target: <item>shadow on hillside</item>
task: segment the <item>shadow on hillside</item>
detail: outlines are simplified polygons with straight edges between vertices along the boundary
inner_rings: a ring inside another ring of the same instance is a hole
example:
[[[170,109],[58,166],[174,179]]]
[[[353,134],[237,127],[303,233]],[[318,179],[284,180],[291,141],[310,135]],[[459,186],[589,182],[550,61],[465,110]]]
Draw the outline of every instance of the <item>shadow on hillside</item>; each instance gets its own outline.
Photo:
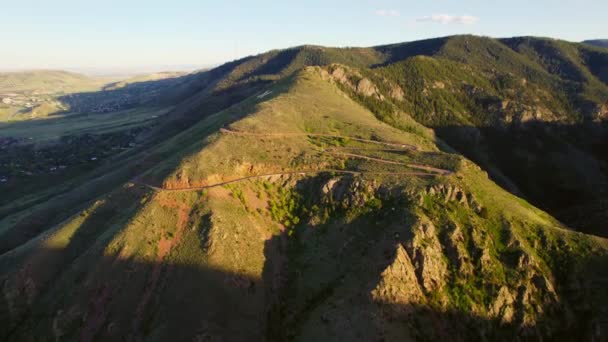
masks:
[[[4,280],[5,295],[0,299],[2,324],[0,335],[3,341],[37,341],[49,338],[64,341],[104,341],[108,340],[135,341],[180,341],[237,340],[242,341],[263,340],[264,316],[262,280],[211,268],[201,268],[197,266],[123,260],[118,256],[94,256],[87,253],[67,265],[65,270],[56,270],[44,283],[39,280],[43,265],[30,264],[29,269],[37,273],[25,275],[22,271],[14,278]],[[44,258],[58,262],[68,261],[66,253],[59,250],[37,251]]]
[[[192,107],[183,108],[179,107],[172,112],[180,111],[179,119],[162,126],[156,134],[151,134],[147,142],[127,152],[108,159],[97,168],[78,179],[78,184],[75,188],[73,180],[69,180],[67,186],[51,184],[40,185],[40,193],[54,186],[57,187],[57,192],[52,195],[46,195],[33,202],[26,202],[20,206],[9,205],[0,209],[0,213],[10,215],[21,210],[27,210],[26,214],[12,222],[10,228],[0,233],[0,255],[20,245],[83,209],[92,200],[136,177],[138,178],[144,173],[155,168],[154,177],[147,177],[146,181],[158,185],[162,184],[162,180],[176,169],[183,158],[200,150],[207,144],[206,138],[216,133],[221,126],[227,125],[255,111],[255,106],[238,111],[232,115],[225,115],[210,127],[198,127],[194,130],[188,130],[195,124],[206,117],[254,95],[266,83],[261,83],[256,86],[252,86],[224,91],[210,97],[206,97],[201,101],[194,99],[185,101]],[[177,137],[162,148],[162,143],[172,136]],[[265,100],[279,95],[278,93],[269,95]]]
[[[260,280],[212,269],[200,270],[193,266],[167,265],[163,263],[121,259],[119,255],[105,255],[104,250],[115,235],[119,233],[143,206],[151,194],[141,186],[119,189],[124,183],[163,163],[147,180],[159,183],[177,168],[182,159],[204,147],[209,136],[217,132],[219,128],[243,117],[256,110],[255,106],[234,109],[208,126],[189,129],[197,122],[212,114],[229,107],[255,94],[268,83],[258,83],[190,97],[172,111],[170,119],[141,146],[107,160],[99,167],[76,182],[77,186],[57,187],[57,191],[16,207],[2,209],[9,215],[24,209],[23,215],[15,216],[1,233],[0,246],[0,264],[4,272],[0,283],[3,289],[2,303],[2,322],[2,335],[10,335],[13,340],[31,339],[30,329],[38,328],[46,335],[58,334],[59,338],[89,340],[96,336],[103,340],[129,336],[131,340],[141,340],[140,334],[173,338],[185,335],[205,340],[210,336],[230,336],[243,341],[255,335],[260,328],[258,312],[249,310],[251,298],[237,299],[243,286],[245,293],[257,292],[255,284]],[[78,229],[66,247],[56,248],[43,245],[46,240],[43,234],[56,225],[91,206],[95,199],[98,204],[83,222],[78,222]],[[239,64],[235,62],[213,70],[209,74],[223,73]],[[172,294],[162,298],[155,292],[160,288]],[[117,322],[106,319],[110,312],[117,313]],[[103,308],[111,303],[117,305],[107,311]],[[200,296],[208,290],[214,296]],[[136,309],[143,293],[146,298]],[[195,330],[183,328],[191,323]],[[161,144],[173,136],[171,143]],[[167,282],[179,278],[179,283]],[[152,326],[161,329],[152,331]]]
[[[102,202],[83,221],[64,247],[47,245],[44,241],[0,256],[2,294],[0,298],[0,339],[8,341],[35,341],[44,339],[92,341],[118,340],[133,341],[221,341],[286,341],[298,337],[306,339],[365,341],[375,340],[400,341],[405,339],[466,341],[483,339],[509,341],[519,338],[535,340],[550,327],[555,339],[571,337],[580,340],[603,339],[607,326],[596,317],[573,312],[573,322],[561,326],[553,320],[522,329],[516,324],[505,324],[464,311],[436,309],[416,304],[388,302],[375,299],[370,295],[381,281],[383,271],[395,261],[398,246],[411,239],[408,227],[413,221],[407,214],[399,221],[385,211],[366,214],[346,224],[322,226],[299,225],[296,237],[285,232],[264,241],[265,262],[261,278],[218,269],[205,261],[182,258],[174,249],[164,260],[141,254],[134,258],[124,251],[138,246],[111,246],[110,242],[120,233],[148,201],[150,193],[132,186],[123,196]],[[183,238],[181,244],[206,250],[209,220],[204,220],[185,238],[199,239],[193,242]],[[297,186],[304,191],[315,188],[307,180]],[[606,260],[600,260],[589,268],[605,265]],[[312,246],[322,253],[307,252]],[[140,242],[145,243],[148,235],[141,235]],[[324,234],[317,241],[314,234]],[[581,294],[589,289],[582,287]]]
[[[287,70],[287,68],[295,59],[299,53],[299,49],[294,48],[279,51],[273,56],[268,59],[263,60],[261,65],[252,72],[242,75],[237,81],[244,81],[250,78],[255,78],[256,76],[271,75],[276,75],[280,71]]]
[[[422,40],[411,42],[394,44],[374,47],[373,49],[387,56],[386,60],[380,64],[374,65],[371,67],[380,67],[390,65],[390,64],[406,60],[408,58],[416,56],[434,56],[440,50],[450,37],[435,38]]]
[[[405,284],[401,274],[384,282],[384,271],[393,266],[398,274],[403,266],[396,262],[398,249],[407,249],[413,238],[411,226],[417,219],[408,212],[389,211],[388,207],[407,208],[403,200],[384,200],[385,210],[364,214],[347,223],[335,221],[320,225],[301,224],[291,234],[286,231],[265,242],[266,263],[264,270],[264,279],[272,279],[265,290],[275,295],[267,297],[268,313],[267,340],[275,341],[302,340],[371,341],[438,340],[461,341],[487,340],[492,341],[534,340],[602,340],[608,330],[608,313],[599,303],[583,304],[591,298],[605,298],[602,289],[608,286],[608,274],[604,271],[608,258],[588,260],[581,268],[597,277],[581,280],[565,262],[560,272],[554,271],[562,283],[557,289],[564,307],[544,307],[539,319],[532,323],[524,321],[524,307],[517,306],[513,320],[509,322],[476,314],[473,308],[453,309],[437,304],[423,305],[425,301],[401,295],[422,284],[420,267],[416,272],[417,284]],[[318,180],[302,180],[296,186],[304,198],[319,198],[314,189],[322,189]],[[353,182],[347,175],[335,185],[340,189],[340,182]],[[427,294],[427,300],[433,301],[433,294]],[[448,284],[452,281],[449,275],[445,280]],[[488,292],[492,284],[484,284]],[[428,267],[423,260],[421,267]]]
[[[117,112],[135,108],[143,108],[163,106],[178,106],[168,116],[168,121],[182,121],[184,115],[190,116],[185,124],[191,124],[206,116],[221,110],[251,95],[259,90],[259,86],[268,83],[261,81],[252,83],[247,85],[253,89],[248,90],[244,87],[232,84],[217,88],[218,83],[242,64],[254,58],[250,56],[224,64],[211,70],[199,71],[184,75],[155,80],[133,82],[122,85],[120,81],[106,85],[100,90],[94,91],[70,93],[56,98],[70,109],[66,111],[51,113],[48,118],[0,123],[0,137],[6,137],[1,129],[15,127],[36,121],[52,122],[58,120],[66,120],[58,115],[76,116],[84,114],[89,115]],[[196,113],[183,113],[185,109]],[[195,105],[200,105],[200,108],[191,108]]]
[[[58,100],[69,108],[70,112],[79,113],[93,113],[100,114],[114,112],[133,108],[145,105],[153,106],[170,105],[176,101],[172,96],[182,95],[175,90],[184,90],[184,86],[188,83],[193,81],[196,75],[185,75],[164,79],[138,82],[127,84],[121,87],[116,87],[116,85],[108,85],[99,91],[75,93],[65,95],[58,98]]]
[[[332,340],[367,341],[371,340],[400,341],[407,339],[434,341],[442,340],[459,341],[482,340],[503,341],[540,339],[541,335],[550,340],[602,340],[607,326],[596,317],[576,316],[576,322],[581,325],[568,325],[548,336],[545,327],[555,328],[560,322],[540,322],[524,329],[514,324],[506,324],[458,310],[431,309],[427,306],[374,301],[369,294],[379,281],[381,269],[392,263],[394,249],[387,248],[393,241],[384,243],[382,249],[386,259],[366,274],[349,275],[342,269],[329,281],[333,287],[324,288],[321,293],[285,292],[280,300],[288,303],[311,299],[302,309],[287,307],[277,312],[282,303],[275,296],[284,289],[275,287],[277,268],[272,266],[276,258],[283,258],[276,252],[275,239],[266,243],[266,254],[274,255],[266,263],[263,280],[210,267],[122,259],[119,254],[102,256],[100,246],[80,246],[79,250],[72,244],[64,249],[46,249],[34,251],[28,255],[26,266],[3,279],[3,295],[0,304],[3,341],[39,340],[43,336],[60,340],[101,341],[105,340],[152,341],[176,340],[181,341],[214,341],[219,340],[242,341],[281,341],[311,337]],[[307,270],[291,270],[292,274],[307,277]]]
[[[532,324],[524,324],[521,316],[516,315],[513,322],[504,322],[499,319],[476,315],[471,309],[464,310],[448,309],[415,303],[386,302],[372,298],[372,293],[381,280],[380,273],[394,261],[395,241],[383,241],[385,247],[380,247],[385,258],[366,272],[360,271],[353,275],[342,269],[331,276],[325,285],[306,293],[302,288],[300,293],[293,287],[287,287],[281,290],[282,300],[274,299],[269,314],[267,339],[273,341],[283,341],[297,338],[305,340],[392,341],[417,340],[426,341],[468,341],[485,340],[489,341],[538,340],[568,340],[591,341],[605,338],[608,327],[605,313],[600,317],[589,309],[576,312],[575,317],[567,317],[573,313],[567,310],[559,311],[546,310],[551,316],[542,318]],[[316,276],[313,269],[291,270],[291,276],[285,283]],[[360,260],[338,257],[334,263],[357,264]],[[403,284],[392,284],[406,289],[413,285]],[[296,303],[305,300],[309,301],[299,307]],[[605,265],[608,260],[603,260],[600,264]]]
[[[93,170],[76,179],[71,179],[59,185],[51,183],[41,184],[37,192],[41,194],[38,198],[30,194],[23,194],[34,198],[26,201],[16,201],[0,208],[0,214],[7,217],[22,210],[27,212],[10,223],[11,227],[0,232],[0,255],[24,243],[82,209],[92,200],[134,178],[139,176],[162,163],[162,168],[157,168],[153,178],[148,180],[157,184],[162,184],[162,180],[176,169],[182,159],[204,147],[209,136],[216,133],[220,127],[227,125],[255,111],[255,107],[249,108],[235,108],[230,115],[224,115],[207,127],[198,127],[194,130],[190,129],[208,116],[235,105],[259,92],[268,82],[260,82],[246,86],[231,88],[214,93],[191,97],[171,111],[163,124],[146,133],[141,144],[125,153],[121,153],[106,160]],[[264,99],[268,99],[279,95],[275,92]],[[171,142],[167,142],[171,137],[176,137]],[[45,193],[53,189],[52,194]],[[219,72],[215,69],[209,73]]]
[[[77,226],[76,231],[63,247],[54,246],[45,238],[31,241],[21,248],[14,249],[0,257],[2,294],[0,298],[0,339],[7,341],[36,341],[45,339],[90,341],[99,340],[123,340],[127,341],[158,340],[206,340],[218,338],[232,340],[263,340],[263,293],[261,280],[208,267],[168,262],[153,255],[123,256],[123,249],[130,249],[128,245],[113,247],[110,243],[117,235],[124,234],[124,230],[154,195],[149,191],[133,186],[112,193],[97,203]],[[205,245],[207,228],[200,226],[200,249]],[[141,236],[139,242],[146,244],[147,236]],[[202,220],[201,225],[208,225],[209,221]]]
[[[570,226],[584,232],[608,237],[607,215],[608,185],[608,121],[572,125],[543,122],[529,122],[510,126],[503,128],[463,126],[448,126],[434,127],[438,135],[452,147],[484,168],[499,185],[517,195],[525,198],[538,207],[548,212]]]

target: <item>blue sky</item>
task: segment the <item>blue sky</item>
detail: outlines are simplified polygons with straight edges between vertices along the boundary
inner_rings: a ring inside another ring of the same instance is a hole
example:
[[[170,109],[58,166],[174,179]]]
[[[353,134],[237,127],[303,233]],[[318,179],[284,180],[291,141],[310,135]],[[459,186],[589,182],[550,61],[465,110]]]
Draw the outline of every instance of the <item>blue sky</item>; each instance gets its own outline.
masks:
[[[520,0],[498,1],[484,0],[371,1],[293,0],[284,1],[178,0],[169,1],[147,0],[52,0],[0,0],[0,69],[60,68],[138,68],[212,65],[272,49],[305,44],[315,44],[331,46],[367,46],[463,33],[468,33],[499,37],[526,35],[546,36],[575,41],[594,38],[608,38],[607,0]]]

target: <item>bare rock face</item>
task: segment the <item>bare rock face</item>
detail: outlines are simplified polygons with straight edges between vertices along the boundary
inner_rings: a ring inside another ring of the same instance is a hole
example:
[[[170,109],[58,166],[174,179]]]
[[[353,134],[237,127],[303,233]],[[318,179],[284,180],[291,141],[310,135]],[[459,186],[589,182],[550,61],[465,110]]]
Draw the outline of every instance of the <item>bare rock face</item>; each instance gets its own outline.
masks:
[[[346,75],[345,69],[341,67],[336,67],[331,74],[332,79],[333,79],[338,82],[344,84],[350,84],[350,83]]]
[[[409,244],[409,250],[411,255],[420,281],[426,293],[432,292],[435,290],[440,290],[444,288],[448,273],[446,263],[443,256],[442,246],[438,239],[435,227],[431,221],[423,220],[413,230],[414,236],[412,240]]]
[[[527,336],[534,336],[539,333],[535,330],[560,302],[551,273],[547,271],[541,259],[527,250],[528,244],[520,237],[512,224],[505,219],[502,223],[504,230],[497,241],[495,232],[484,225],[485,215],[474,216],[472,222],[461,222],[455,219],[437,220],[415,209],[403,232],[395,233],[396,243],[392,260],[388,266],[382,270],[377,281],[365,293],[377,307],[380,313],[376,318],[380,324],[391,324],[411,319],[420,313],[421,308],[437,305],[448,309],[459,299],[453,295],[453,284],[464,284],[468,289],[472,286],[491,295],[489,301],[483,302],[470,300],[470,310],[475,315],[497,321],[509,328],[514,327]],[[427,186],[421,190],[416,187],[388,191],[375,182],[353,177],[335,177],[320,185],[320,194],[325,204],[343,208],[365,206],[371,198],[408,197],[407,203],[415,203],[416,199],[428,201],[428,196],[433,197],[434,205],[443,206],[449,210],[456,205],[466,207],[472,216],[474,212],[479,213],[483,208],[474,195],[461,185],[447,182]],[[505,270],[514,270],[506,278],[499,278]],[[543,325],[550,330],[555,328],[549,325]]]
[[[519,314],[521,327],[535,326],[539,318],[542,317],[546,309],[556,305],[559,301],[557,294],[551,281],[545,277],[534,263],[526,268],[527,272],[526,280],[522,280],[518,288],[518,292],[517,299],[520,310]]]
[[[521,123],[525,123],[531,121],[554,121],[554,114],[546,108],[542,107],[535,107],[525,106],[522,110],[515,114],[515,121]]]
[[[595,116],[595,120],[598,121],[600,121],[608,119],[608,103],[603,104],[605,105],[598,106]]]
[[[331,179],[322,187],[322,191],[324,195],[328,195],[333,192],[335,186],[339,179]]]
[[[448,238],[445,245],[448,257],[451,263],[455,264],[459,270],[460,274],[467,276],[472,274],[474,270],[474,267],[472,263],[469,254],[465,245],[465,241],[463,233],[461,229],[458,225],[453,225],[452,231],[448,233]]]
[[[533,121],[544,121],[549,122],[557,120],[558,115],[547,108],[541,106],[529,105],[509,99],[500,99],[494,104],[489,106],[488,110],[492,112],[494,117],[499,118],[499,120],[505,124],[520,124]]]
[[[531,121],[544,121],[548,122],[555,121],[556,115],[548,109],[544,107],[529,106],[525,105],[520,105],[521,108],[514,110],[513,117],[513,121],[517,123],[525,123]]]
[[[432,88],[435,89],[445,89],[446,86],[444,82],[439,81],[435,81],[432,85]]]
[[[329,73],[328,74],[331,81],[339,83],[347,87],[361,95],[369,97],[374,97],[380,100],[384,100],[384,96],[380,92],[377,86],[370,80],[362,76],[358,71],[350,69],[341,65],[332,65]]]
[[[362,207],[374,196],[376,185],[372,182],[368,182],[360,180],[347,178],[336,178],[334,179],[330,179],[321,189],[324,196],[324,202],[328,204],[332,203],[342,207],[342,208],[357,207]]]
[[[365,78],[364,78],[359,81],[358,82],[356,88],[356,92],[362,95],[369,97],[374,97],[380,100],[384,100],[384,97],[380,92],[376,85],[373,84],[369,79]]]
[[[439,185],[430,186],[419,194],[419,202],[422,203],[425,195],[429,195],[443,199],[444,203],[452,202],[456,202],[468,208],[473,209],[476,213],[480,213],[483,209],[483,206],[481,206],[473,194],[466,192],[458,186],[450,185],[439,184]]]
[[[502,323],[512,323],[515,313],[515,297],[510,289],[506,286],[502,286],[500,289],[496,298],[490,309],[490,314],[494,317],[500,318]]]
[[[392,86],[391,87],[390,94],[389,94],[391,98],[392,98],[399,101],[403,101],[405,97],[405,94],[401,87],[397,86],[399,85],[394,85]]]
[[[522,250],[516,264],[511,267],[516,267],[523,276],[510,284],[506,284],[501,287],[493,302],[488,309],[488,314],[492,317],[499,319],[504,324],[508,323],[520,326],[523,331],[536,325],[539,319],[544,316],[545,311],[560,302],[553,284],[542,271],[538,261],[532,256]],[[514,237],[509,245],[515,248],[520,244]],[[492,260],[488,252],[486,263],[495,263],[499,260]],[[482,257],[482,265],[484,260],[484,256],[489,249],[485,246]],[[531,330],[529,333],[535,333]]]
[[[367,78],[363,78],[357,83],[356,90],[358,93],[367,96],[372,96],[376,94],[377,93],[377,89],[373,83],[369,80]]]
[[[402,245],[398,243],[395,256],[393,263],[386,268],[381,274],[381,280],[371,294],[374,301],[380,303],[388,303],[402,305],[424,302],[424,295],[418,283],[416,272],[411,260]]]

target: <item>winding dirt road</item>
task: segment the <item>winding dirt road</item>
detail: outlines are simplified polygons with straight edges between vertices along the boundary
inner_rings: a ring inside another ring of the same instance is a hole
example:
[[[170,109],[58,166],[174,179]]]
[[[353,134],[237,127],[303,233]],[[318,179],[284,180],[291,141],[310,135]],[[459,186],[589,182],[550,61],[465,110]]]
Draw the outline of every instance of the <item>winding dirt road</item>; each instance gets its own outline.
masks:
[[[131,183],[145,186],[155,191],[172,192],[194,191],[198,191],[221,186],[252,179],[265,178],[288,175],[307,175],[311,174],[334,173],[357,175],[385,175],[406,176],[429,177],[439,176],[439,174],[424,172],[385,172],[363,171],[356,171],[332,169],[325,169],[321,170],[316,170],[296,171],[275,173],[255,175],[238,178],[213,184],[195,187],[175,188],[162,188],[136,180],[132,180]]]
[[[452,173],[452,171],[447,170],[433,167],[419,164],[406,163],[388,160],[357,154],[351,153],[337,152],[332,149],[325,152],[327,153],[340,156],[344,156],[348,157],[368,160],[388,164],[405,166],[409,168],[427,171],[428,173],[432,173],[438,175],[448,175]]]
[[[419,150],[416,146],[408,144],[398,143],[390,143],[367,139],[358,138],[347,136],[327,134],[311,133],[258,133],[238,131],[231,130],[224,128],[219,128],[221,133],[245,136],[272,137],[282,138],[287,137],[307,136],[310,137],[325,137],[345,139],[367,143],[377,144],[385,146],[395,147],[399,149],[405,149],[413,151]]]
[[[366,156],[361,154],[340,152],[333,148],[323,151],[327,153],[346,157],[363,159],[388,164],[403,166],[421,171],[385,172],[341,170],[337,169],[305,170],[283,172],[255,175],[241,177],[213,184],[195,187],[173,188],[165,188],[159,187],[140,181],[138,176],[130,182],[150,188],[155,191],[171,192],[198,191],[242,181],[253,179],[274,177],[288,175],[303,175],[329,173],[333,173],[357,175],[384,175],[426,177],[447,176],[453,173],[452,171],[419,164],[405,163]],[[298,136],[342,138],[367,143],[371,143],[391,147],[389,148],[376,149],[364,148],[346,148],[350,150],[400,151],[416,151],[417,147],[409,144],[393,143],[384,142],[338,135],[324,134],[300,133],[257,133],[237,131],[221,128],[220,133],[244,136],[267,137],[275,137],[280,138]]]

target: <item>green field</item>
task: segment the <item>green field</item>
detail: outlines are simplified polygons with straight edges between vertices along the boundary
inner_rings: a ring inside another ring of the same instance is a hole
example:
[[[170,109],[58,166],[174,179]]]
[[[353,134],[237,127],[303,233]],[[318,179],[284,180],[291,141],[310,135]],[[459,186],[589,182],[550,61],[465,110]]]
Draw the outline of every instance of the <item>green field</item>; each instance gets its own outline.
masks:
[[[88,91],[100,89],[101,86],[112,81],[112,79],[104,78],[95,78],[80,74],[57,70],[32,70],[34,71],[10,72],[0,73],[0,94],[5,93],[21,93],[25,92],[30,93],[34,92],[45,93],[66,93],[78,91]]]
[[[35,120],[23,120],[15,122],[8,122],[0,123],[0,136],[12,137],[26,139],[27,142],[37,143],[50,142],[54,141],[66,135],[96,134],[100,134],[129,129],[140,126],[152,124],[162,118],[159,118],[172,109],[170,108],[138,108],[136,109],[126,110],[112,113],[102,114],[95,113],[91,114],[81,113],[77,114],[57,115],[53,115],[45,119]]]

